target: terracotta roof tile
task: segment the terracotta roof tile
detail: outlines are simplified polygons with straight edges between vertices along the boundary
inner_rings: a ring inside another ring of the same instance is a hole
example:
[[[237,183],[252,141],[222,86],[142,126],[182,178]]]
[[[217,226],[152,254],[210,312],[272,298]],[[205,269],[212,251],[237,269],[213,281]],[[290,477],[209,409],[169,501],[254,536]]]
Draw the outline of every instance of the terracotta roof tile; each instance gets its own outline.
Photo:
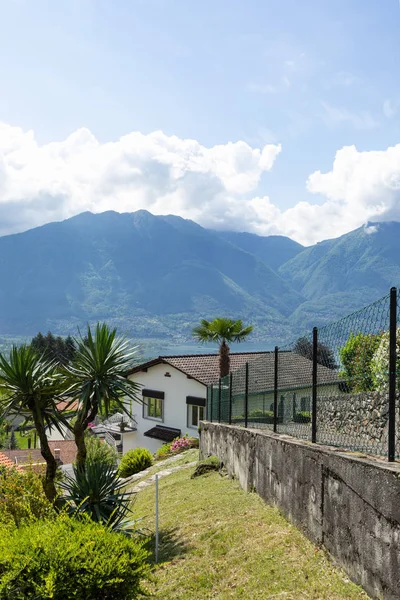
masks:
[[[188,355],[162,356],[132,368],[130,375],[159,364],[165,364],[174,367],[194,379],[205,385],[209,385],[218,381],[219,377],[219,354],[202,354],[200,355]],[[251,381],[253,388],[268,390],[274,388],[274,351],[238,353],[230,353],[230,364],[231,372],[235,373],[248,362]],[[279,351],[279,389],[311,386],[312,368],[312,361],[296,353],[289,351]],[[336,372],[318,364],[318,384],[338,383],[340,380]]]
[[[49,441],[49,447],[53,454],[55,454],[55,450],[58,449],[60,450],[60,458],[63,464],[71,464],[75,461],[77,452],[77,448],[74,440],[62,440],[60,441]]]
[[[21,470],[21,468],[14,462],[4,453],[0,451],[0,465],[1,467],[12,468],[16,468],[17,470]]]

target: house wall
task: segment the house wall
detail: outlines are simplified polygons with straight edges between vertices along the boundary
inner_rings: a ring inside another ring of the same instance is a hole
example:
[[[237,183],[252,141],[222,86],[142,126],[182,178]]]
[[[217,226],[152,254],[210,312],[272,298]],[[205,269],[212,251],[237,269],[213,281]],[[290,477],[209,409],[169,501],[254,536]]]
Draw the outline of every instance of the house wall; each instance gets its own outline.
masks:
[[[193,396],[206,398],[206,386],[188,377],[177,369],[166,364],[160,364],[149,368],[147,372],[141,372],[133,374],[129,378],[138,383],[144,388],[164,392],[164,416],[163,421],[156,420],[143,417],[143,405],[132,402],[132,414],[137,422],[137,432],[123,433],[123,453],[138,446],[147,448],[154,453],[164,442],[143,436],[144,432],[159,424],[168,427],[180,429],[183,436],[186,432],[189,436],[198,437],[198,428],[187,428],[187,411],[186,396]],[[165,377],[166,373],[170,373],[170,377]]]

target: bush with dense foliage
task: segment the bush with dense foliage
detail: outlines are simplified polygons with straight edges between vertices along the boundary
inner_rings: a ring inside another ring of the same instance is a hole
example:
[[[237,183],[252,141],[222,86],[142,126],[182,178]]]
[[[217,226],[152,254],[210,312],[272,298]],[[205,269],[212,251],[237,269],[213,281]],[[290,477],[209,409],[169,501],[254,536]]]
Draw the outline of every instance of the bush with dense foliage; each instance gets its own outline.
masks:
[[[380,391],[387,391],[389,387],[389,349],[390,339],[389,332],[385,332],[380,336],[379,343],[373,355],[371,362],[371,373],[373,389]],[[400,327],[397,328],[396,343],[397,358],[396,367],[397,373],[400,373]],[[397,377],[397,389],[400,390],[400,377]]]
[[[38,521],[20,527],[0,526],[0,599],[5,600],[25,600],[29,598],[40,600],[69,600],[73,598],[89,600],[131,600],[137,598],[141,589],[141,580],[149,575],[149,568],[147,562],[148,552],[144,550],[142,542],[111,531],[107,527],[89,520],[75,520],[62,513],[57,519]]]
[[[86,461],[106,464],[115,467],[117,463],[118,454],[116,449],[94,435],[88,433],[85,437],[86,448],[87,452]]]
[[[305,411],[301,411],[294,414],[294,422],[299,423],[310,423],[311,421],[311,412]]]
[[[33,520],[46,518],[54,513],[52,506],[45,496],[42,479],[40,475],[29,469],[24,472],[19,471],[15,468],[11,468],[0,467],[0,523],[12,523],[18,526],[24,523]]]
[[[135,474],[151,466],[153,462],[153,457],[149,450],[145,448],[136,448],[131,450],[124,454],[121,460],[118,471],[119,476],[124,478]]]
[[[64,481],[60,484],[65,493],[64,499],[67,503],[69,515],[79,518],[84,514],[94,521],[105,524],[112,530],[129,534],[134,531],[135,522],[131,517],[132,493],[124,490],[125,484],[118,477],[113,466],[99,462],[87,462],[84,469],[74,466],[74,476],[65,475]]]
[[[171,443],[166,443],[159,447],[156,452],[154,456],[158,459],[161,459],[166,457],[171,454]]]
[[[356,335],[351,333],[345,345],[341,348],[339,353],[342,366],[340,375],[346,383],[348,391],[355,393],[370,391],[376,389],[376,384],[373,374],[372,362],[375,354],[381,342],[382,336],[378,334],[366,334],[360,333]]]

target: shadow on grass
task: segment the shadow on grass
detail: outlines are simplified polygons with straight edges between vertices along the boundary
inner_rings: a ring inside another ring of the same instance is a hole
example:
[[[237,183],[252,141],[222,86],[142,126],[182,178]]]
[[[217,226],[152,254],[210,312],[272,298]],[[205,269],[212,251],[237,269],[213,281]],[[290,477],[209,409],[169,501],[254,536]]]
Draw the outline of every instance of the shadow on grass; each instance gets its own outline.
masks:
[[[159,563],[170,561],[186,553],[188,549],[188,545],[184,542],[178,532],[177,528],[164,529],[159,530]],[[146,549],[151,553],[150,561],[154,563],[155,557],[155,531],[149,537],[145,545]]]

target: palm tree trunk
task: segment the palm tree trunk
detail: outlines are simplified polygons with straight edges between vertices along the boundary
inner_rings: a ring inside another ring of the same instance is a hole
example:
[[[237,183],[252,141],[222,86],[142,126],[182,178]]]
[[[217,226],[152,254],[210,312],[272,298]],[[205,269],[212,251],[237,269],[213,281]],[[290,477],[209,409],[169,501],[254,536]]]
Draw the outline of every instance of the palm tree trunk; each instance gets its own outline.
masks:
[[[85,428],[82,423],[77,421],[74,426],[73,430],[74,434],[75,443],[77,447],[77,454],[76,461],[78,469],[83,469],[85,465],[87,453],[85,441]]]
[[[219,358],[220,376],[221,378],[229,374],[230,370],[230,354],[229,356],[230,349],[225,340],[223,340],[220,346],[219,353]]]
[[[57,496],[57,491],[55,485],[55,480],[57,469],[57,463],[54,456],[51,451],[49,446],[44,424],[40,417],[38,415],[38,411],[34,411],[33,416],[35,426],[40,442],[41,453],[46,463],[46,468],[45,479],[43,485],[44,491],[47,498],[53,504]]]
[[[73,428],[74,434],[75,443],[77,447],[77,456],[76,461],[78,469],[84,469],[86,461],[87,453],[85,441],[85,433],[90,422],[94,421],[94,420],[98,413],[98,407],[97,402],[94,402],[91,411],[89,415],[82,415],[81,418],[78,418]]]

